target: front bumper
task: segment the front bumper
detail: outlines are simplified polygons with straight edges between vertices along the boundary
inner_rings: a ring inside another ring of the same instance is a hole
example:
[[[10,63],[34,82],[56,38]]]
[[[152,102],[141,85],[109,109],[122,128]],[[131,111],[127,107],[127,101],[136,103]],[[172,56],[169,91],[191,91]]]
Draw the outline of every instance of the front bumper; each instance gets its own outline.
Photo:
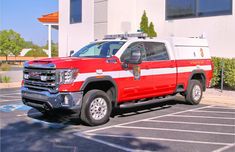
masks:
[[[25,87],[23,87],[21,88],[22,100],[24,104],[35,108],[41,110],[49,111],[57,109],[69,110],[75,113],[80,113],[81,106],[82,102],[83,92],[60,92],[53,94],[47,91],[37,91],[29,89]]]

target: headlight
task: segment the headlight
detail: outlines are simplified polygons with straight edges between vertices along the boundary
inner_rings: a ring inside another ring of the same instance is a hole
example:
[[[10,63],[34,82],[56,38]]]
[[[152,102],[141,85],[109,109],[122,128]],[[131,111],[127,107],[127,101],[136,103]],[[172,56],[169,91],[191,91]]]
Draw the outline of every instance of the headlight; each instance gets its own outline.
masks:
[[[60,79],[59,80],[60,84],[69,84],[74,83],[72,82],[76,79],[78,72],[78,70],[76,69],[63,69],[65,70],[61,70],[59,71],[59,75]]]

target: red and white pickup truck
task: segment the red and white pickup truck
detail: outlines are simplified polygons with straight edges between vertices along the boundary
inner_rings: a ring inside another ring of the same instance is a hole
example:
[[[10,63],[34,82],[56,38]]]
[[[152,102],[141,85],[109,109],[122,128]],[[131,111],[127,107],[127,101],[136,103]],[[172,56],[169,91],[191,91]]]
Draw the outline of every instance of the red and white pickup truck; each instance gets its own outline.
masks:
[[[50,58],[39,60],[30,61],[24,64],[24,78],[21,90],[23,103],[27,105],[35,108],[45,114],[52,111],[68,110],[77,114],[83,121],[89,125],[98,125],[106,123],[109,119],[112,109],[123,104],[128,103],[138,104],[138,100],[144,103],[156,98],[162,98],[179,93],[185,97],[186,101],[192,104],[199,104],[203,93],[209,85],[212,77],[212,65],[207,40],[202,38],[179,38],[173,37],[161,39],[160,38],[152,39],[130,34],[131,35],[109,35],[103,40],[93,42],[76,52],[71,57],[57,58]]]

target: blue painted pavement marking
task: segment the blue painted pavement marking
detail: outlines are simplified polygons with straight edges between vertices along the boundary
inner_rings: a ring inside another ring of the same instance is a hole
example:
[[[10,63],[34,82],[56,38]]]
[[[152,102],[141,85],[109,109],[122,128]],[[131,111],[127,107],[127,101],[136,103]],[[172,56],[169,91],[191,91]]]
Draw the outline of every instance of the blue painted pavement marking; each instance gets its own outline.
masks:
[[[25,105],[19,104],[7,104],[9,105],[4,105],[0,106],[0,111],[5,112],[12,112],[17,110],[20,111],[27,111],[31,109],[31,107]]]

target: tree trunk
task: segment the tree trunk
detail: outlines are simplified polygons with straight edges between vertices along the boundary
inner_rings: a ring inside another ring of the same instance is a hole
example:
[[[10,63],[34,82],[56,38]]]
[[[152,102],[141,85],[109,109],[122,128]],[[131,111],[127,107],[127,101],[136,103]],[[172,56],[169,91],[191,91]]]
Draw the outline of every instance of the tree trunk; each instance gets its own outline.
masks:
[[[15,54],[15,59],[14,64],[17,64],[16,59],[17,56]]]
[[[8,55],[4,56],[6,57],[6,63],[8,63]]]

